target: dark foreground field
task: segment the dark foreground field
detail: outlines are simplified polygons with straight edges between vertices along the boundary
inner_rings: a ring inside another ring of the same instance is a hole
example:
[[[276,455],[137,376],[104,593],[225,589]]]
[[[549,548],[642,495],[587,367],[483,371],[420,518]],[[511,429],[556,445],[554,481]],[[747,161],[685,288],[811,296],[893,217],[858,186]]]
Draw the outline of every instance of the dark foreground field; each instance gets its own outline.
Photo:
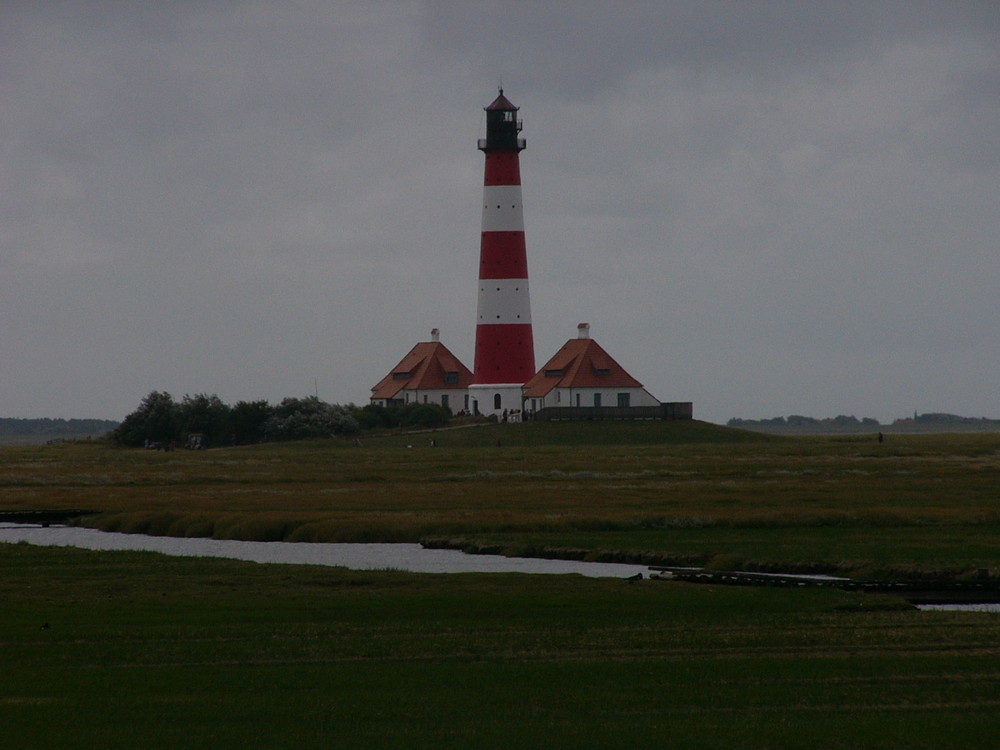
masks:
[[[991,614],[920,612],[892,596],[827,590],[753,588],[555,576],[414,575],[0,545],[0,722],[4,746],[93,748],[544,747],[808,748],[995,747],[1000,743],[1000,617]],[[895,436],[881,445],[872,436],[774,439],[696,423],[511,425],[412,435],[174,453],[116,450],[100,443],[0,448],[0,509],[94,508],[87,525],[125,531],[256,539],[369,541],[436,539],[513,551],[705,563],[709,567],[831,570],[862,576],[996,577],[999,568],[1000,435]]]
[[[668,582],[583,579],[577,576],[434,576],[170,558],[144,553],[105,553],[0,544],[0,599],[0,718],[6,748],[147,748],[550,748],[554,747],[805,748],[995,747],[999,741],[1000,620],[992,614],[921,613],[890,597],[833,591],[701,586]]]

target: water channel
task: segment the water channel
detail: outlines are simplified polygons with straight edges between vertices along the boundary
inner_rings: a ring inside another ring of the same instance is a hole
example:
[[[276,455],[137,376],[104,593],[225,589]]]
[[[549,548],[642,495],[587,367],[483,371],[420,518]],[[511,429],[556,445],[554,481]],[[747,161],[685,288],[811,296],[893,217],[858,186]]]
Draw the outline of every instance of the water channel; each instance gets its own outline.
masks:
[[[109,533],[86,528],[11,524],[0,526],[0,542],[24,542],[44,546],[69,546],[95,550],[150,551],[179,556],[221,557],[261,563],[274,563],[337,566],[358,570],[390,569],[422,573],[493,573],[578,574],[588,577],[610,577],[625,578],[649,572],[647,566],[639,565],[506,557],[497,555],[469,555],[457,550],[424,549],[420,544],[255,542],[198,538],[155,537],[136,534]]]
[[[135,534],[114,533],[75,527],[11,524],[0,526],[0,542],[23,542],[43,546],[69,546],[94,550],[150,551],[177,556],[216,557],[263,563],[337,566],[357,570],[396,570],[421,573],[488,573],[577,574],[587,577],[609,577],[626,578],[650,572],[647,566],[639,565],[508,557],[496,555],[469,555],[457,550],[424,549],[420,544],[390,543],[313,543],[255,542],[198,538],[157,537]],[[1000,613],[1000,603],[975,603],[971,604],[922,604],[917,607],[925,611],[955,610]]]

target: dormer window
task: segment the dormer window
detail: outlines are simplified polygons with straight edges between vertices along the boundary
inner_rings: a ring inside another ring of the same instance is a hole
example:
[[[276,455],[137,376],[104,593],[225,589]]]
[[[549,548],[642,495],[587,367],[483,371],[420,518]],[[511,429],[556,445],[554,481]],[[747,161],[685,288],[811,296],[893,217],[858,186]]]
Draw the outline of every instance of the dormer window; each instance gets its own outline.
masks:
[[[458,377],[459,373],[456,371],[454,372],[445,372],[445,384],[458,384]]]
[[[392,376],[394,380],[402,380],[410,378],[411,373],[407,371],[402,371],[398,372],[393,372]]]
[[[610,374],[610,368],[597,368],[594,373],[599,376],[606,376]]]
[[[549,369],[544,372],[545,377],[560,377],[564,374],[562,369]]]

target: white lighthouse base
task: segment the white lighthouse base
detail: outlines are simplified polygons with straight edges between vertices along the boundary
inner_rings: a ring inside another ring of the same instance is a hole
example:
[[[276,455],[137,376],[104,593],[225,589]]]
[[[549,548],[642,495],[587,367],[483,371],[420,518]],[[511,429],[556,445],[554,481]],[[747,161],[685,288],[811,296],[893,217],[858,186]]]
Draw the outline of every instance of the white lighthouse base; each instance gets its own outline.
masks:
[[[512,384],[474,384],[469,386],[470,407],[473,411],[486,416],[494,415],[501,420],[506,416],[508,422],[521,421],[524,404],[523,391],[523,384],[519,383]]]

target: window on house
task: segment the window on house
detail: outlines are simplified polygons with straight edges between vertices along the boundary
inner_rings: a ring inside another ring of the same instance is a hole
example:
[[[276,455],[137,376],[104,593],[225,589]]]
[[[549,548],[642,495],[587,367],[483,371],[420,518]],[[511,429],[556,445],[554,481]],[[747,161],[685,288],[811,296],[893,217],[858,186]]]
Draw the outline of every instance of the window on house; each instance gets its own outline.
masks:
[[[448,394],[443,394],[441,398],[441,406],[446,409],[449,408],[449,398]]]
[[[593,399],[594,403],[594,407],[600,407],[601,405],[601,394],[599,393],[595,393]]]
[[[544,372],[545,377],[559,377],[563,375],[563,369],[549,369]]]
[[[610,369],[606,368],[598,368],[595,370],[595,374],[601,376],[605,376],[610,374]]]
[[[393,372],[392,376],[394,380],[398,380],[407,379],[410,377],[411,373],[407,371],[399,371],[397,372]]]
[[[454,372],[445,372],[445,384],[458,384],[458,371]]]
[[[630,407],[630,393],[617,393],[617,401],[618,407]]]
[[[494,395],[494,410],[499,410],[501,407],[501,395],[498,393]]]

